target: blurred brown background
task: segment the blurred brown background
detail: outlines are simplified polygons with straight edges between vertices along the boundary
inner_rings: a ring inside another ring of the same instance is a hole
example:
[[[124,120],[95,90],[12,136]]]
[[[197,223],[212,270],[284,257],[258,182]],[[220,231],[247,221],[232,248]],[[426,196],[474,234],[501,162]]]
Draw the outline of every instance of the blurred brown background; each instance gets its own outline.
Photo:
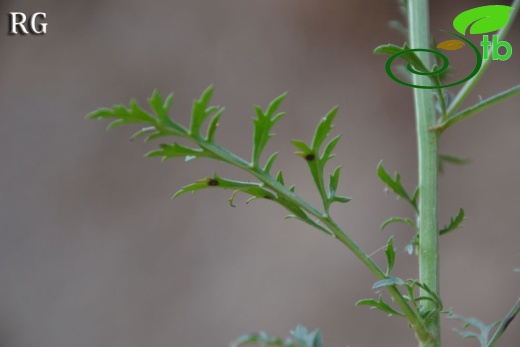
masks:
[[[318,202],[303,160],[292,155],[291,138],[310,139],[316,122],[336,103],[340,108],[335,131],[344,135],[333,164],[344,164],[340,190],[355,200],[334,210],[338,222],[369,252],[375,251],[395,232],[398,251],[397,276],[416,277],[416,260],[402,251],[413,233],[397,225],[380,232],[379,223],[393,215],[410,216],[408,206],[385,193],[374,168],[382,158],[389,171],[399,170],[410,190],[416,183],[416,161],[411,89],[393,83],[384,72],[385,57],[372,55],[375,45],[404,42],[386,23],[400,17],[393,1],[329,0],[186,0],[28,1],[1,1],[0,73],[0,347],[59,347],[224,346],[243,333],[261,330],[284,336],[299,323],[322,330],[327,347],[416,346],[405,321],[353,305],[357,300],[378,295],[370,290],[375,278],[338,242],[294,221],[285,221],[281,209],[263,200],[246,206],[242,197],[234,209],[227,204],[228,192],[207,191],[170,201],[171,194],[179,188],[214,171],[231,178],[244,178],[243,173],[205,161],[185,163],[180,159],[165,164],[140,156],[156,145],[127,141],[133,129],[119,129],[107,134],[104,123],[83,120],[85,114],[99,107],[128,102],[133,96],[143,103],[155,88],[177,94],[172,115],[186,124],[192,100],[210,83],[216,84],[215,103],[227,107],[216,139],[242,156],[250,155],[252,104],[264,105],[284,91],[291,92],[282,108],[289,113],[276,127],[277,135],[266,151],[281,150],[276,166],[305,198]],[[488,322],[503,317],[519,295],[520,275],[512,272],[520,264],[519,201],[520,98],[508,101],[447,131],[442,142],[442,152],[472,158],[470,166],[448,167],[440,182],[441,225],[462,206],[467,210],[464,228],[442,238],[442,293],[446,306]],[[508,39],[514,50],[510,61],[493,64],[468,104],[520,83],[520,23],[516,22]],[[7,36],[7,12],[47,12],[48,32],[45,36]],[[444,38],[438,29],[451,29],[451,21],[460,12],[488,1],[432,1],[432,29],[437,37]],[[446,346],[478,346],[476,341],[463,341],[450,329],[458,324],[444,320]],[[520,345],[520,322],[514,321],[500,346],[511,347]],[[382,263],[383,253],[373,255]]]

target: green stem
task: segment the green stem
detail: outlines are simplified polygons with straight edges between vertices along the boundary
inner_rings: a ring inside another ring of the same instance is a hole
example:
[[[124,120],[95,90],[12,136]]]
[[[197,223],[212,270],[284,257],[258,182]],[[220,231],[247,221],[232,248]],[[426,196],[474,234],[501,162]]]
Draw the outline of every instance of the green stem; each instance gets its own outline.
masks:
[[[447,115],[449,117],[455,113],[460,106],[469,95],[481,78],[491,63],[492,59],[488,59],[483,61],[481,68],[475,76],[464,85],[455,98],[448,109]],[[514,0],[511,6],[515,9],[510,13],[510,18],[506,26],[503,27],[498,33],[498,40],[501,41],[505,38],[506,35],[513,23],[516,16],[520,9],[520,0]],[[492,48],[490,46],[488,57],[491,56],[491,52]]]
[[[431,129],[437,131],[442,132],[453,125],[467,118],[472,116],[481,111],[491,106],[507,99],[516,95],[520,95],[520,84],[514,87],[493,96],[461,111],[450,117],[433,128]]]
[[[426,326],[422,320],[417,314],[408,304],[406,300],[396,286],[388,286],[387,289],[395,301],[409,321],[416,334],[418,340],[426,341],[430,341],[432,338]],[[361,250],[357,244],[349,238],[333,220],[329,217],[323,221],[334,233],[334,235],[362,261],[378,279],[383,279],[387,278],[386,274],[378,267],[368,255]]]
[[[213,143],[207,142],[201,138],[196,140],[197,144],[214,154],[222,160],[253,175],[273,191],[303,209],[303,210],[316,218],[326,225],[336,238],[342,242],[379,280],[388,278],[381,268],[340,228],[328,214],[324,214],[281,184],[275,179],[257,167],[252,167],[250,163],[219,146]],[[388,286],[387,289],[395,301],[409,321],[415,332],[419,340],[426,341],[432,340],[430,334],[421,317],[411,308],[406,300],[396,286]]]
[[[512,321],[520,311],[520,298],[519,298],[514,306],[509,312],[504,319],[498,328],[490,341],[487,346],[488,347],[493,347],[500,338],[507,328]]]
[[[439,247],[437,219],[437,196],[438,146],[438,134],[429,129],[436,124],[436,119],[433,95],[430,90],[415,88],[414,93],[417,137],[418,141],[419,182],[420,191],[419,212],[420,217],[419,234],[419,280],[439,296]],[[408,17],[411,48],[420,48],[429,47],[430,42],[429,27],[429,0],[409,0]],[[434,313],[425,323],[433,339],[425,340],[420,340],[420,347],[441,347],[439,313]],[[417,85],[431,85],[428,76],[413,75],[413,83]],[[428,54],[424,52],[419,52],[419,56],[428,68],[431,64]],[[435,303],[427,300],[423,303],[425,311],[435,309]],[[427,292],[421,289],[421,296],[430,296]]]

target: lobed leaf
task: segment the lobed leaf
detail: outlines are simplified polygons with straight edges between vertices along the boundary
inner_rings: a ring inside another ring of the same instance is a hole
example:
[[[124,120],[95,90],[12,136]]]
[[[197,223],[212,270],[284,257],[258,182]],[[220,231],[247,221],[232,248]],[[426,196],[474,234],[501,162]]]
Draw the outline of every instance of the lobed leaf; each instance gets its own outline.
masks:
[[[414,192],[411,202],[412,206],[417,207],[419,195],[420,195],[420,189],[421,188],[417,187]]]
[[[260,198],[274,199],[275,198],[274,194],[262,188],[261,184],[257,183],[246,182],[230,180],[220,177],[215,173],[212,178],[208,177],[197,181],[180,189],[179,191],[174,194],[173,199],[188,192],[194,193],[199,190],[211,188],[218,188],[232,190],[237,190],[254,196]]]
[[[121,105],[116,105],[111,108],[102,108],[95,111],[87,115],[87,118],[92,119],[101,119],[118,118],[108,125],[107,130],[121,125],[137,123],[142,124],[151,124],[155,125],[156,121],[153,116],[149,114],[140,108],[138,104],[135,100],[131,100],[130,105],[128,109]]]
[[[241,337],[231,344],[230,347],[238,347],[252,344],[256,344],[262,346],[294,347],[323,347],[323,341],[321,333],[318,329],[310,332],[304,327],[299,325],[295,329],[291,331],[291,338],[283,339],[279,337],[273,337],[264,332],[247,335]]]
[[[382,300],[382,295],[380,294],[377,301],[373,299],[364,299],[359,301],[354,305],[359,306],[363,305],[368,306],[372,309],[378,309],[389,314],[390,315],[401,316],[405,316],[404,314],[396,310]]]
[[[332,202],[346,203],[352,200],[350,197],[342,196],[337,196],[336,193],[338,187],[340,174],[341,170],[341,166],[338,166],[330,176],[329,181],[329,189],[328,196],[329,204],[334,203]]]
[[[440,312],[443,308],[443,304],[441,298],[432,290],[424,283],[422,283],[416,280],[411,280],[411,284],[420,288],[427,292],[432,302],[436,303],[436,311]],[[425,300],[425,296],[415,299],[417,300]]]
[[[464,209],[460,208],[458,215],[454,218],[450,218],[450,223],[442,228],[439,232],[440,236],[448,233],[459,228],[461,223],[462,223],[465,218],[465,213]]]
[[[440,154],[438,158],[438,163],[439,167],[438,171],[443,174],[444,170],[445,163],[447,163],[455,165],[464,165],[470,162],[470,160],[466,158],[462,158],[454,156]]]
[[[341,135],[338,135],[332,139],[331,140],[326,146],[321,157],[321,159],[323,163],[323,165],[335,156],[332,152],[335,148],[341,138]]]
[[[148,134],[152,133],[156,131],[156,127],[155,126],[151,126],[149,127],[144,127],[133,134],[130,139],[132,141],[146,134]]]
[[[193,101],[192,112],[190,126],[190,135],[196,137],[200,136],[200,129],[205,120],[212,114],[217,112],[222,113],[223,109],[215,106],[209,106],[214,89],[214,86],[209,86],[202,94],[200,98]]]
[[[292,140],[293,145],[299,150],[295,154],[305,159],[321,198],[324,206],[325,212],[328,213],[330,206],[333,202],[345,203],[351,201],[351,198],[344,196],[337,196],[336,192],[339,181],[340,168],[336,168],[334,172],[330,177],[328,194],[326,191],[324,180],[324,169],[328,161],[334,157],[333,151],[342,136],[336,136],[329,141],[325,147],[322,154],[320,156],[320,149],[333,127],[332,122],[339,108],[335,107],[320,121],[315,131],[311,146],[300,140]]]
[[[239,347],[254,344],[264,346],[294,347],[300,347],[302,346],[290,339],[284,340],[278,337],[273,337],[264,332],[254,334],[246,335],[240,337],[236,340],[230,344],[230,347]]]
[[[223,114],[224,108],[220,108],[215,114],[210,121],[207,132],[206,139],[209,142],[214,142],[214,136],[219,124],[220,123],[218,123],[222,114]]]
[[[284,93],[273,100],[264,112],[259,106],[254,107],[257,117],[253,119],[254,128],[252,161],[255,166],[259,166],[260,157],[267,143],[274,135],[271,131],[273,127],[286,113],[276,113],[276,112],[280,105],[287,95],[287,93]]]
[[[301,152],[299,152],[294,153],[300,156],[305,157],[308,155],[313,154],[315,154],[313,152],[303,141],[294,139],[290,142]]]
[[[387,260],[387,269],[386,274],[388,277],[393,269],[395,262],[395,250],[393,244],[393,236],[391,236],[388,241],[387,244],[387,248],[386,246],[385,252]]]
[[[173,100],[173,96],[171,93],[164,101],[157,90],[152,95],[148,100],[150,106],[156,115],[155,117],[143,110],[135,100],[131,100],[128,108],[122,105],[116,105],[111,108],[101,108],[85,116],[90,119],[108,119],[115,118],[115,120],[108,125],[107,129],[129,124],[141,124],[150,125],[136,132],[130,139],[134,139],[146,134],[150,134],[145,141],[171,135],[184,137],[188,134],[187,130],[179,124],[171,120],[168,116],[169,109]]]
[[[385,279],[379,281],[375,283],[372,287],[373,290],[383,287],[390,286],[401,286],[405,284],[405,283],[401,278],[389,276]],[[395,258],[395,253],[394,256]]]
[[[322,336],[319,330],[317,329],[309,333],[305,327],[298,325],[295,330],[291,330],[291,335],[299,342],[302,347],[323,347],[323,341]]]
[[[172,144],[159,144],[160,149],[156,149],[149,152],[144,157],[162,157],[162,161],[177,157],[184,157],[188,160],[195,158],[207,157],[208,158],[219,159],[213,154],[205,150],[192,148],[180,145],[177,143]]]
[[[410,52],[401,54],[399,57],[407,62],[412,65],[417,70],[421,72],[429,72],[429,70],[424,64],[417,54],[411,50]],[[379,54],[386,54],[393,55],[404,52],[410,50],[410,47],[405,43],[403,47],[400,47],[396,45],[392,44],[383,45],[379,46],[374,49],[374,53]]]
[[[320,122],[317,127],[314,136],[311,148],[316,154],[319,150],[324,141],[328,136],[333,127],[332,123],[338,111],[338,107],[334,107]]]
[[[401,177],[399,173],[395,173],[395,179],[390,176],[383,166],[382,161],[378,164],[377,170],[378,176],[382,182],[386,184],[395,194],[404,199],[411,204],[414,209],[417,210],[416,195],[418,192],[414,193],[414,197],[412,200],[404,188],[401,183]]]
[[[410,37],[409,36],[408,32],[408,28],[402,23],[398,20],[391,20],[390,22],[389,20],[388,26],[392,29],[396,31],[406,38]]]
[[[272,167],[278,155],[278,152],[275,152],[270,156],[266,162],[266,163],[263,170],[264,170],[265,173],[269,174]]]
[[[173,94],[169,94],[164,101],[158,90],[154,90],[151,97],[147,100],[149,104],[156,114],[158,119],[160,123],[166,126],[175,127],[176,125],[169,117],[168,113],[174,98]]]
[[[404,223],[414,228],[414,229],[418,229],[417,228],[414,221],[409,218],[397,217],[392,217],[388,219],[381,224],[381,230],[383,230],[390,224],[399,222],[400,223]]]
[[[473,338],[477,339],[482,347],[488,347],[489,340],[489,336],[492,330],[496,328],[502,321],[497,321],[487,325],[481,321],[475,318],[471,317],[467,317],[451,313],[448,318],[460,321],[464,324],[462,330],[454,329],[458,334],[464,338]],[[466,330],[469,326],[479,331],[477,332]]]

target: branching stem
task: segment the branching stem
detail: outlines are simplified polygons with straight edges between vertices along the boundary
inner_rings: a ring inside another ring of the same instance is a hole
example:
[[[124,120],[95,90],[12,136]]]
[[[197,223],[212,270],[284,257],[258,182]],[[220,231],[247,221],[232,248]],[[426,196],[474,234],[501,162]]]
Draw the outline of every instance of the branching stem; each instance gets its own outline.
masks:
[[[465,109],[453,115],[433,128],[431,129],[440,132],[444,131],[453,125],[480,112],[489,107],[505,100],[516,95],[520,95],[520,85],[511,88],[493,96],[476,104]]]
[[[337,224],[330,216],[324,214],[281,184],[272,177],[261,170],[257,168],[252,168],[248,162],[219,146],[199,139],[197,142],[201,147],[211,152],[225,161],[253,175],[273,191],[296,204],[311,215],[315,217],[328,227],[335,237],[339,240],[380,280],[385,279],[386,275],[381,269]],[[432,340],[430,334],[422,319],[418,315],[410,306],[396,286],[389,286],[387,289],[407,318],[414,329],[419,339],[426,341]]]

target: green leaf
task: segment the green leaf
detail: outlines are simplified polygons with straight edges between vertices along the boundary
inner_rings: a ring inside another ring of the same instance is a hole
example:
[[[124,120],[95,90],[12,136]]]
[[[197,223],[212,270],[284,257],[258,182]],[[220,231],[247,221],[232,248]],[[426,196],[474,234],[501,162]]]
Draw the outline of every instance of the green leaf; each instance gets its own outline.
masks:
[[[401,316],[405,316],[404,314],[396,310],[382,300],[382,296],[380,293],[378,300],[379,301],[377,301],[373,299],[364,299],[359,301],[354,305],[359,306],[363,305],[368,306],[372,309],[378,309],[389,314],[390,315]]]
[[[346,203],[352,200],[351,199],[351,198],[344,196],[337,196],[336,193],[338,187],[340,174],[341,170],[341,166],[338,166],[330,176],[329,181],[329,191],[328,196],[329,204],[334,203],[332,202]]]
[[[352,199],[352,198],[345,196],[335,196],[330,200],[331,204],[332,202],[347,203],[351,201]]]
[[[254,334],[246,335],[240,337],[236,340],[230,344],[230,347],[238,347],[255,344],[253,345],[267,346],[290,347],[301,347],[301,345],[295,342],[290,339],[284,340],[278,337],[273,337],[264,332]]]
[[[429,72],[429,70],[424,64],[417,54],[415,52],[411,51],[412,52],[404,53],[398,57],[404,60],[410,64],[417,70],[421,72]],[[383,45],[379,46],[374,49],[374,53],[379,54],[386,54],[393,55],[407,51],[411,48],[406,44],[402,47],[392,44]]]
[[[214,90],[214,86],[209,86],[202,94],[200,98],[193,101],[192,113],[191,117],[190,130],[190,135],[194,137],[200,136],[200,129],[207,117],[216,112],[222,112],[222,109],[215,106],[209,106],[210,101]]]
[[[466,158],[462,158],[454,156],[440,154],[439,157],[438,163],[439,167],[439,172],[442,173],[444,172],[444,167],[445,163],[453,164],[456,165],[462,165],[466,164],[470,162],[470,160]]]
[[[398,0],[398,5],[399,11],[404,18],[407,19],[408,17],[408,0]]]
[[[333,127],[332,122],[337,112],[337,107],[335,107],[320,121],[315,131],[311,147],[302,141],[298,140],[292,140],[293,145],[299,150],[295,154],[305,159],[310,171],[323,203],[326,214],[329,212],[330,206],[333,202],[338,202],[345,203],[351,201],[351,198],[343,196],[336,196],[335,192],[337,188],[340,173],[338,169],[334,172],[329,183],[329,193],[326,192],[324,180],[324,169],[327,162],[334,157],[333,151],[339,141],[341,136],[339,135],[331,139],[325,147],[322,154],[320,156],[320,149]]]
[[[264,167],[264,172],[268,174],[269,174],[272,167],[276,158],[277,158],[278,154],[278,152],[275,152],[269,157]]]
[[[379,177],[381,181],[387,185],[395,194],[409,202],[417,211],[417,206],[415,201],[410,198],[410,197],[404,188],[401,183],[401,177],[399,173],[395,173],[395,179],[390,176],[383,166],[382,161],[378,164],[377,172]]]
[[[323,347],[323,341],[321,333],[318,329],[310,332],[304,327],[300,325],[290,332],[292,337],[285,340],[279,337],[273,337],[264,332],[247,335],[241,337],[231,344],[230,347],[238,347],[253,344],[263,346],[293,347]]]
[[[299,342],[302,347],[323,347],[323,340],[320,331],[317,329],[311,332],[310,332],[303,326],[300,325],[296,327],[296,329],[291,331],[291,335]]]
[[[303,141],[294,139],[290,142],[301,152],[296,152],[297,155],[304,157],[310,154],[313,154],[313,152]]]
[[[255,106],[255,111],[258,117],[253,119],[254,128],[253,141],[253,151],[252,156],[253,164],[258,167],[259,163],[260,157],[267,143],[274,135],[271,131],[273,127],[286,113],[276,113],[276,112],[280,105],[287,95],[287,93],[284,93],[273,100],[264,112],[259,106]]]
[[[156,128],[153,126],[149,126],[151,127],[145,127],[136,132],[131,136],[130,140],[134,140],[146,134],[148,134],[151,132],[155,132]]]
[[[179,124],[168,118],[168,111],[173,100],[173,95],[170,94],[164,102],[159,94],[156,90],[148,101],[157,116],[156,118],[141,108],[135,100],[130,101],[129,109],[122,105],[116,105],[111,108],[101,108],[85,116],[90,119],[105,119],[116,118],[113,122],[108,125],[107,129],[129,124],[143,124],[153,126],[144,128],[134,134],[132,137],[134,139],[146,133],[152,133],[146,140],[146,141],[160,137],[172,135],[177,136],[187,136],[187,130]]]
[[[386,246],[385,252],[387,260],[387,269],[386,274],[388,277],[393,269],[395,262],[395,250],[393,244],[393,236],[391,236],[388,241],[387,244],[387,248]]]
[[[149,152],[144,156],[149,157],[162,157],[162,162],[172,158],[177,157],[186,157],[188,160],[192,158],[199,158],[203,157],[219,159],[211,153],[202,149],[197,149],[186,147],[176,143],[172,144],[159,144],[160,149],[156,149]]]
[[[312,150],[317,154],[322,144],[327,137],[329,133],[333,128],[332,123],[338,111],[338,107],[334,107],[320,122],[317,127],[314,136],[312,143]],[[336,145],[334,144],[332,148]],[[339,139],[335,141],[337,142]]]
[[[471,317],[467,317],[451,313],[448,318],[460,321],[464,324],[463,329],[459,330],[458,329],[454,329],[458,334],[464,338],[473,338],[477,339],[482,347],[488,347],[489,340],[489,336],[492,330],[496,328],[502,321],[497,321],[487,325],[481,321],[475,318]],[[479,332],[464,330],[469,327],[471,327],[478,330]]]
[[[465,218],[465,214],[464,209],[460,208],[458,215],[454,218],[453,217],[450,219],[450,223],[442,228],[439,232],[440,235],[443,235],[455,230],[460,227],[460,225],[464,219]]]
[[[175,123],[170,119],[168,113],[174,98],[173,94],[169,94],[164,101],[158,90],[154,90],[151,97],[147,100],[149,104],[156,114],[159,121],[161,123],[168,126],[175,127]]]
[[[276,179],[281,185],[285,185],[285,184],[282,171],[278,171],[277,176],[276,174]]]
[[[373,290],[383,287],[390,286],[401,286],[405,284],[405,283],[402,279],[397,277],[393,277],[389,276],[388,278],[381,280],[375,283],[372,287]]]
[[[421,283],[417,280],[409,279],[404,285],[407,290],[408,294],[405,298],[411,303],[412,303],[416,310],[423,319],[426,320],[430,319],[431,316],[436,313],[442,312],[443,306],[442,302],[438,295],[431,290],[426,284]],[[420,304],[422,300],[432,302],[436,307],[426,310],[424,305]],[[421,288],[428,294],[416,297],[414,291],[416,287]]]
[[[208,126],[207,134],[206,139],[209,142],[214,142],[214,136],[216,131],[218,127],[220,118],[224,111],[224,109],[222,106],[216,113],[212,118]]]
[[[330,176],[329,183],[329,198],[335,196],[338,187],[341,170],[342,166],[338,166]]]
[[[408,29],[404,24],[397,20],[390,20],[388,24],[390,28],[396,31],[406,38],[408,38]]]
[[[392,217],[388,219],[381,224],[381,230],[383,230],[389,225],[393,223],[398,223],[396,222],[404,223],[411,226],[415,229],[417,229],[417,228],[414,222],[409,218],[396,217]]]
[[[336,155],[331,152],[335,149],[335,148],[341,138],[341,135],[338,135],[332,139],[331,140],[327,145],[325,148],[321,157],[322,163],[323,161],[323,166],[331,159]]]
[[[127,124],[139,123],[140,124],[156,124],[155,119],[149,114],[145,112],[140,108],[135,100],[130,101],[130,108],[126,108],[122,105],[116,105],[111,108],[102,108],[95,111],[87,115],[87,118],[92,119],[101,119],[116,118],[118,119],[109,124],[108,129]]]
[[[416,286],[422,289],[427,292],[430,297],[432,302],[436,303],[436,311],[440,312],[443,308],[443,304],[441,298],[432,290],[424,283],[415,280],[411,280],[411,284]],[[424,300],[426,298],[422,297],[421,296],[420,300]],[[419,300],[419,297],[418,299],[415,300]]]
[[[456,30],[464,36],[469,26],[470,28],[470,34],[484,34],[496,31],[504,27],[508,22],[510,18],[510,13],[514,8],[510,6],[500,5],[489,5],[485,6],[477,7],[463,12],[456,17],[453,22],[453,25]]]
[[[171,92],[164,100],[156,89],[148,100],[149,104],[156,114],[158,119],[157,128],[157,132],[148,137],[145,141],[148,141],[152,139],[165,136],[172,135],[182,136],[187,134],[187,130],[179,124],[171,120],[169,116],[169,111],[173,102],[174,95]]]
[[[218,188],[232,190],[237,190],[251,195],[258,198],[274,199],[276,195],[262,188],[261,184],[256,183],[228,180],[220,177],[215,173],[211,179],[210,177],[199,180],[192,184],[186,186],[174,194],[173,199],[188,192],[194,193],[199,190],[211,188]]]
[[[415,293],[414,288],[415,288],[415,284],[413,280],[408,280],[408,282],[404,285],[408,293],[408,295],[404,295],[403,297],[407,300],[412,303],[413,306],[417,309],[418,309],[417,304],[415,297]]]
[[[418,199],[420,194],[420,190],[419,187],[417,187],[414,192],[411,203],[413,205],[411,206],[417,207]]]

